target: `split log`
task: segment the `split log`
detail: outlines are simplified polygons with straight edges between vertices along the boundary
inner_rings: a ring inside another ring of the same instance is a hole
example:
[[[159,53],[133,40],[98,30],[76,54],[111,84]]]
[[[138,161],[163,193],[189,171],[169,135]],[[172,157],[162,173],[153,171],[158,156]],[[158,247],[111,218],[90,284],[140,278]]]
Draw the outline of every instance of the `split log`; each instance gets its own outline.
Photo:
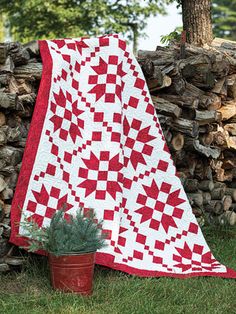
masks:
[[[227,101],[223,103],[223,105],[220,109],[216,110],[222,114],[222,120],[224,121],[229,119],[236,115],[236,102],[231,100],[232,101]]]
[[[223,128],[224,128],[224,130],[228,132],[230,134],[234,136],[236,136],[236,123],[227,123],[229,124],[225,124]]]

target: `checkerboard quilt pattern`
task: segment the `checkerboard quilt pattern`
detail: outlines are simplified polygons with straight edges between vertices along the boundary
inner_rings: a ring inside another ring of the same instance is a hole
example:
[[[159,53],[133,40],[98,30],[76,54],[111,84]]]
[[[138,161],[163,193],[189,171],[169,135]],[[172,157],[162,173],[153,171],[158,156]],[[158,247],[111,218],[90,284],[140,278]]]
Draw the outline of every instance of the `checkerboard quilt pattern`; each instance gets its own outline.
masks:
[[[41,54],[43,59],[43,74],[17,188],[13,201],[12,212],[13,221],[11,241],[19,245],[25,244],[25,231],[18,223],[25,217],[31,217],[41,226],[48,225],[54,212],[67,202],[67,214],[73,214],[81,206],[94,209],[98,218],[104,220],[103,228],[108,235],[106,247],[97,253],[96,263],[141,276],[170,276],[174,277],[203,276],[213,276],[234,277],[235,273],[217,261],[210,251],[191,209],[166,143],[148,91],[146,83],[138,63],[123,39],[116,35],[109,35],[96,38],[75,38],[39,41]]]

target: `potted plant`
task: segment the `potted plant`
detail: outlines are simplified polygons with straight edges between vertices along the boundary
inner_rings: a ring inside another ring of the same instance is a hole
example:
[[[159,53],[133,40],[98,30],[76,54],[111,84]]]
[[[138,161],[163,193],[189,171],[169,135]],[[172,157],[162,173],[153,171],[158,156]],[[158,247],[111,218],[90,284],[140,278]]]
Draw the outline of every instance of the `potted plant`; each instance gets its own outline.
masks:
[[[43,250],[48,253],[52,287],[56,289],[67,292],[73,292],[85,295],[92,294],[92,286],[95,255],[96,251],[105,245],[105,236],[102,232],[102,221],[96,222],[94,211],[91,209],[85,213],[81,207],[77,212],[75,216],[65,213],[65,210],[59,210],[53,215],[49,227],[39,228],[35,221],[26,219],[21,224],[25,231],[25,236],[29,238],[29,245],[27,249],[32,252]]]

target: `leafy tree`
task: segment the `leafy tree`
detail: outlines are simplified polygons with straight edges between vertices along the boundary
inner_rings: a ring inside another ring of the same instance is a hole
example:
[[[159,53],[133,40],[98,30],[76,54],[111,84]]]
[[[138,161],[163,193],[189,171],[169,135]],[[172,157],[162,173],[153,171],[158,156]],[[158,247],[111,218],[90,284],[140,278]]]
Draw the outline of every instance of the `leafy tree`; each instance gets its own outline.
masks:
[[[136,0],[53,0],[49,1],[41,0],[0,0],[0,12],[7,13],[11,28],[11,32],[14,39],[24,42],[34,39],[39,39],[44,37],[49,38],[76,37],[97,35],[103,33],[119,33],[128,34],[128,38],[133,39],[135,51],[137,45],[137,40],[145,26],[147,18],[158,13],[165,14],[165,4],[170,2],[170,0],[146,0],[142,1]]]
[[[236,0],[213,0],[212,13],[213,23],[213,27],[214,33],[216,37],[227,38],[227,39],[236,40]]]

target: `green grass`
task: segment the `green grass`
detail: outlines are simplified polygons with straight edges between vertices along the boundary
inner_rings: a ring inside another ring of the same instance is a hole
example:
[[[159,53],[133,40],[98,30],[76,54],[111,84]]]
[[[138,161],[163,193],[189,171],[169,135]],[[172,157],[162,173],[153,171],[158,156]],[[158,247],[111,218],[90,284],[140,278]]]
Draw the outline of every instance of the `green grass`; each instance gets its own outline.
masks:
[[[97,266],[95,271],[94,294],[90,297],[83,297],[76,295],[56,292],[51,289],[46,258],[41,257],[32,257],[29,262],[28,266],[20,273],[12,273],[1,276],[0,285],[0,313],[26,314],[43,313],[64,313],[68,314],[72,313],[81,314],[121,314],[139,314],[166,313],[170,314],[187,313],[195,314],[200,313],[211,313],[216,314],[227,313],[236,313],[236,281],[231,279],[226,279],[210,277],[200,277],[185,279],[176,279],[163,277],[159,278],[140,278]],[[213,230],[206,228],[204,233],[211,248],[216,258],[230,267],[236,269],[236,230],[230,229]]]

